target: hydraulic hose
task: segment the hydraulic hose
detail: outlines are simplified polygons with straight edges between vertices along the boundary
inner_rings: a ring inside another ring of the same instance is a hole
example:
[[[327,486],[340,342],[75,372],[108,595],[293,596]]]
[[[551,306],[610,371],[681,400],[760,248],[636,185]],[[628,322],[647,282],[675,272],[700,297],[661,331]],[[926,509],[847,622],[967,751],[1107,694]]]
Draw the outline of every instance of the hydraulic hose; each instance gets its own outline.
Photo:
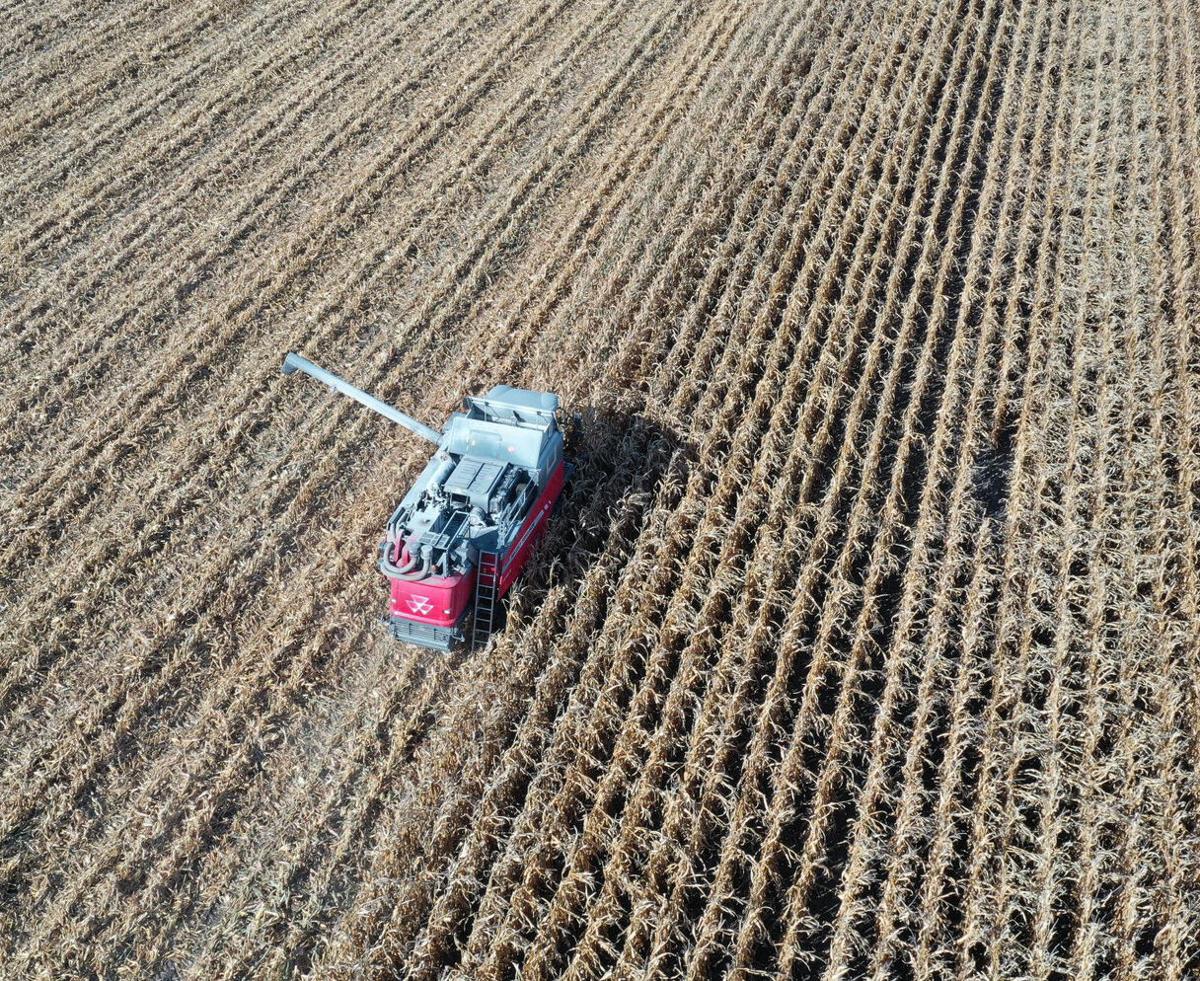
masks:
[[[399,567],[391,561],[391,549],[396,543],[391,541],[384,550],[380,563],[381,571],[392,578],[408,581],[418,581],[427,577],[431,569],[431,551],[428,546],[421,546],[420,555],[410,555],[409,560]],[[420,570],[417,567],[418,562],[424,560]]]
[[[402,565],[395,569],[396,574],[401,575],[410,573],[417,568],[419,561],[419,555],[410,555],[409,559]]]
[[[431,558],[428,550],[423,550],[424,552],[421,568],[414,572],[400,572],[393,574],[393,577],[405,581],[420,581],[428,577],[431,571]]]
[[[412,554],[403,564],[397,565],[393,560],[393,554],[398,558],[403,556],[405,547],[402,541],[394,536],[393,532],[389,528],[388,537],[383,547],[380,564],[381,570],[390,575],[397,575],[410,572],[417,566],[418,556]]]

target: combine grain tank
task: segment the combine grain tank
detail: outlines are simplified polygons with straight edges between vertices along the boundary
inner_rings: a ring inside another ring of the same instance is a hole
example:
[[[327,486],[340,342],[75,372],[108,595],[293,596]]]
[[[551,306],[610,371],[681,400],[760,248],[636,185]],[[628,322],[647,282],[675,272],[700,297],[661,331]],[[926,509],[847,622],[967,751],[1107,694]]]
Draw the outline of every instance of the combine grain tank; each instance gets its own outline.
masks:
[[[289,353],[282,364],[285,375],[300,370],[437,445],[437,450],[391,516],[380,549],[380,569],[391,583],[387,622],[395,638],[445,651],[464,639],[467,621],[471,618],[472,644],[485,643],[493,627],[499,602],[521,572],[536,542],[545,533],[550,513],[565,483],[564,439],[557,422],[558,396],[499,385],[485,396],[465,398],[463,412],[455,413],[441,434],[295,354]]]

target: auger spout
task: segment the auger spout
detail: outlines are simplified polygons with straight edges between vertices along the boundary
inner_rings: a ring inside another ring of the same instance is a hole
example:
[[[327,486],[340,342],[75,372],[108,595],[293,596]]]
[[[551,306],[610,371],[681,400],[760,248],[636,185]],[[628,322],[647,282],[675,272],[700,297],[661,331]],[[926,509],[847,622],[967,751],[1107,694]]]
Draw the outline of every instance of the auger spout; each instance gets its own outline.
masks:
[[[285,375],[290,375],[299,370],[356,401],[393,422],[405,427],[417,435],[437,445],[441,444],[442,434],[390,405],[354,386],[337,375],[324,369],[293,352],[289,352],[284,359],[282,370]]]

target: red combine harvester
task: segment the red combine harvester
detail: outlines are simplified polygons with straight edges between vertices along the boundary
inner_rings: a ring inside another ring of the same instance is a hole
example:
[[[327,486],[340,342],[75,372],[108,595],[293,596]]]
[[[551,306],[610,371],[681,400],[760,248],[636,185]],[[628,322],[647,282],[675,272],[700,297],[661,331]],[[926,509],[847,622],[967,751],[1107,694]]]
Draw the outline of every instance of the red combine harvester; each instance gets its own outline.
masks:
[[[483,645],[491,634],[500,600],[518,577],[538,540],[546,533],[549,517],[567,477],[563,435],[557,422],[558,396],[497,385],[486,396],[465,398],[463,412],[453,414],[444,433],[437,432],[294,353],[288,353],[281,368],[286,375],[300,370],[437,445],[436,452],[391,516],[381,547],[380,569],[391,583],[387,622],[395,638],[446,652],[465,639],[465,624],[470,617],[472,646]]]

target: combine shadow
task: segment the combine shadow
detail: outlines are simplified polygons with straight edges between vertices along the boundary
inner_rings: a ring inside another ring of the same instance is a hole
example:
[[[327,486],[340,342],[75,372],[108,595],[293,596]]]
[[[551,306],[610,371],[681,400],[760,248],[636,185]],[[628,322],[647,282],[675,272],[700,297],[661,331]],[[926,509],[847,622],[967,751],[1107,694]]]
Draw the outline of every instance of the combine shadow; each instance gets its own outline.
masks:
[[[684,487],[695,449],[671,428],[639,412],[614,406],[592,405],[564,420],[567,460],[574,468],[554,511],[547,534],[537,546],[522,575],[498,609],[492,637],[503,636],[508,626],[509,609],[516,596],[525,617],[534,617],[552,588],[576,589],[601,559],[623,562],[665,480],[678,489]],[[471,653],[469,620],[463,652]]]

